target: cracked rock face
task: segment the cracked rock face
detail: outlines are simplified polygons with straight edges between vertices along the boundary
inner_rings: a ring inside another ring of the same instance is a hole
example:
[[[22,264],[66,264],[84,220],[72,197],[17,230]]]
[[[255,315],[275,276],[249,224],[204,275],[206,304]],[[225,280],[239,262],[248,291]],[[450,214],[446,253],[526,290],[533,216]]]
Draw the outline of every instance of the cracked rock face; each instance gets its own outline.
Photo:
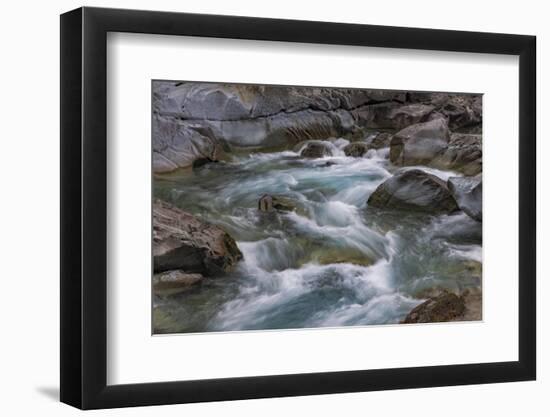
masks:
[[[154,269],[155,273],[173,270],[181,270],[187,273],[197,273],[207,276],[230,271],[238,261],[242,259],[242,255],[233,238],[220,227],[203,222],[195,216],[157,199],[153,204],[153,247]]]

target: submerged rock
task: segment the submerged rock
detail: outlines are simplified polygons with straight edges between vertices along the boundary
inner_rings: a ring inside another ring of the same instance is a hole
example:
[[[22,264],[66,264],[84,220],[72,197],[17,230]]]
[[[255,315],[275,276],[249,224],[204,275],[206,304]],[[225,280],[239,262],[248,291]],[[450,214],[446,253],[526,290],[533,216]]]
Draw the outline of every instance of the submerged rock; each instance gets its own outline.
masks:
[[[482,220],[482,180],[481,175],[474,177],[450,177],[447,182],[448,188],[460,208],[469,216],[475,220],[481,222]]]
[[[238,261],[242,259],[242,254],[238,248],[234,239],[219,227],[203,222],[193,215],[157,199],[153,204],[153,244],[154,272],[161,272],[179,269],[189,273],[199,273],[205,275],[212,275],[222,272],[230,271]]]
[[[180,270],[173,270],[154,275],[153,280],[153,288],[156,295],[166,295],[173,294],[185,291],[200,283],[205,278],[200,274],[190,273]]]
[[[343,150],[346,156],[357,157],[361,157],[365,155],[370,148],[368,144],[363,142],[354,142],[347,145],[343,148]]]
[[[307,143],[300,153],[300,156],[307,158],[321,158],[327,156],[332,156],[332,152],[329,144],[325,143],[321,141],[312,141]]]
[[[265,194],[261,197],[258,202],[258,209],[263,212],[280,211],[292,211],[296,210],[296,206],[294,202],[290,199],[286,197],[280,196],[274,196]]]
[[[424,323],[443,322],[462,320],[466,309],[464,298],[452,293],[444,291],[441,295],[430,298],[413,309],[407,315],[400,323]]]
[[[450,133],[446,121],[441,118],[413,125],[406,128],[398,132],[392,137],[390,145],[390,159],[393,164],[401,166],[418,165],[427,165],[437,156],[447,148],[450,137]]]
[[[450,213],[456,211],[458,207],[445,182],[433,175],[425,172],[419,169],[401,169],[388,179],[378,186],[368,199],[368,206],[373,207],[387,209],[394,209],[435,213]]]

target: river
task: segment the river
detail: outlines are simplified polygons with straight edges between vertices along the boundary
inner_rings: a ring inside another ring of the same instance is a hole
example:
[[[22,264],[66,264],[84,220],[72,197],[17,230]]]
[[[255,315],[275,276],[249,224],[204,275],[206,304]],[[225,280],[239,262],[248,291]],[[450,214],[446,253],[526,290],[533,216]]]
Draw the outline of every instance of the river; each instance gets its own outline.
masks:
[[[206,279],[201,286],[180,294],[153,299],[155,333],[164,333],[329,327],[399,323],[410,310],[423,301],[432,288],[445,288],[456,291],[479,286],[481,278],[481,225],[461,212],[450,215],[432,215],[416,213],[377,211],[367,207],[368,196],[396,170],[387,159],[387,149],[372,150],[363,158],[346,157],[342,149],[348,141],[340,139],[333,142],[333,156],[315,159],[301,158],[299,152],[254,153],[233,157],[229,162],[210,163],[190,171],[154,178],[154,195],[225,229],[236,241],[244,257],[235,270],[223,276]],[[264,194],[285,196],[295,201],[297,208],[293,212],[267,213],[258,211],[258,200]],[[419,167],[443,179],[461,174]]]

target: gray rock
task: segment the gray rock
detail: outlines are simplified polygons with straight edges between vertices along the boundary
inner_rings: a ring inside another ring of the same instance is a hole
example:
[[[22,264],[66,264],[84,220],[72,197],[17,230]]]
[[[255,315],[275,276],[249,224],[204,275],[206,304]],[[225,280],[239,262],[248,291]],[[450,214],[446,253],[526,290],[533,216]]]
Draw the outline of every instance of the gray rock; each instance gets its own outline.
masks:
[[[441,118],[410,126],[398,132],[392,137],[390,145],[390,161],[396,165],[403,166],[423,164],[424,165],[429,164],[432,160],[446,149],[448,145],[450,137],[450,133],[446,121]]]
[[[430,162],[430,166],[448,170],[458,171],[470,176],[478,174],[482,172],[482,135],[457,133],[452,133],[447,148],[439,155]]]
[[[447,182],[448,188],[460,208],[470,217],[480,222],[482,221],[482,180],[481,175],[474,177],[450,177]]]
[[[393,135],[391,133],[385,132],[380,132],[374,137],[372,139],[368,144],[369,144],[369,148],[374,149],[381,149],[390,147],[391,140]]]
[[[388,179],[378,186],[368,199],[368,206],[373,207],[387,209],[393,209],[434,213],[450,213],[456,211],[458,207],[445,182],[435,176],[418,169],[401,169]]]
[[[300,152],[300,156],[307,158],[321,158],[327,156],[332,156],[332,153],[330,145],[321,141],[309,141],[305,146]]]
[[[173,119],[161,117],[154,117],[152,123],[153,147],[153,171],[156,173],[164,173],[173,171],[182,168],[187,168],[192,167],[195,162],[200,160],[215,161],[224,158],[224,152],[221,144],[213,136],[212,132],[207,129],[196,129],[187,124]]]
[[[347,145],[343,148],[343,150],[346,156],[357,157],[361,157],[365,155],[370,148],[370,147],[367,143],[361,142],[354,142]]]
[[[173,270],[153,275],[153,285],[154,293],[158,295],[170,295],[186,291],[199,284],[203,281],[204,277],[200,274],[192,274],[179,270]]]
[[[171,270],[182,270],[188,273],[199,273],[206,276],[229,271],[233,268],[238,261],[242,259],[242,255],[233,238],[219,227],[203,222],[196,217],[165,202],[156,199],[153,204],[153,247],[154,269],[156,273]]]

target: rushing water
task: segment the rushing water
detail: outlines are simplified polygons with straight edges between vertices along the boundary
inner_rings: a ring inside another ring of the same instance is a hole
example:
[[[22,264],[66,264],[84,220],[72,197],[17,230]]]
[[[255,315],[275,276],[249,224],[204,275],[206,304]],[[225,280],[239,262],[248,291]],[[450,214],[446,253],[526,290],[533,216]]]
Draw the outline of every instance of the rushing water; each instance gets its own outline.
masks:
[[[225,229],[235,238],[244,257],[233,273],[205,280],[201,286],[177,295],[154,298],[155,332],[188,332],[296,328],[397,323],[413,308],[421,302],[428,290],[437,287],[459,290],[481,284],[481,225],[462,213],[436,216],[398,212],[382,212],[367,208],[367,197],[396,169],[386,160],[387,150],[370,151],[365,158],[346,157],[340,149],[348,142],[342,139],[335,142],[333,151],[336,156],[317,159],[305,159],[291,151],[235,157],[229,162],[208,164],[193,171],[155,179],[154,195]],[[288,196],[297,203],[297,211],[285,213],[263,213],[258,210],[258,199],[265,194]],[[457,174],[421,167],[444,179]]]

